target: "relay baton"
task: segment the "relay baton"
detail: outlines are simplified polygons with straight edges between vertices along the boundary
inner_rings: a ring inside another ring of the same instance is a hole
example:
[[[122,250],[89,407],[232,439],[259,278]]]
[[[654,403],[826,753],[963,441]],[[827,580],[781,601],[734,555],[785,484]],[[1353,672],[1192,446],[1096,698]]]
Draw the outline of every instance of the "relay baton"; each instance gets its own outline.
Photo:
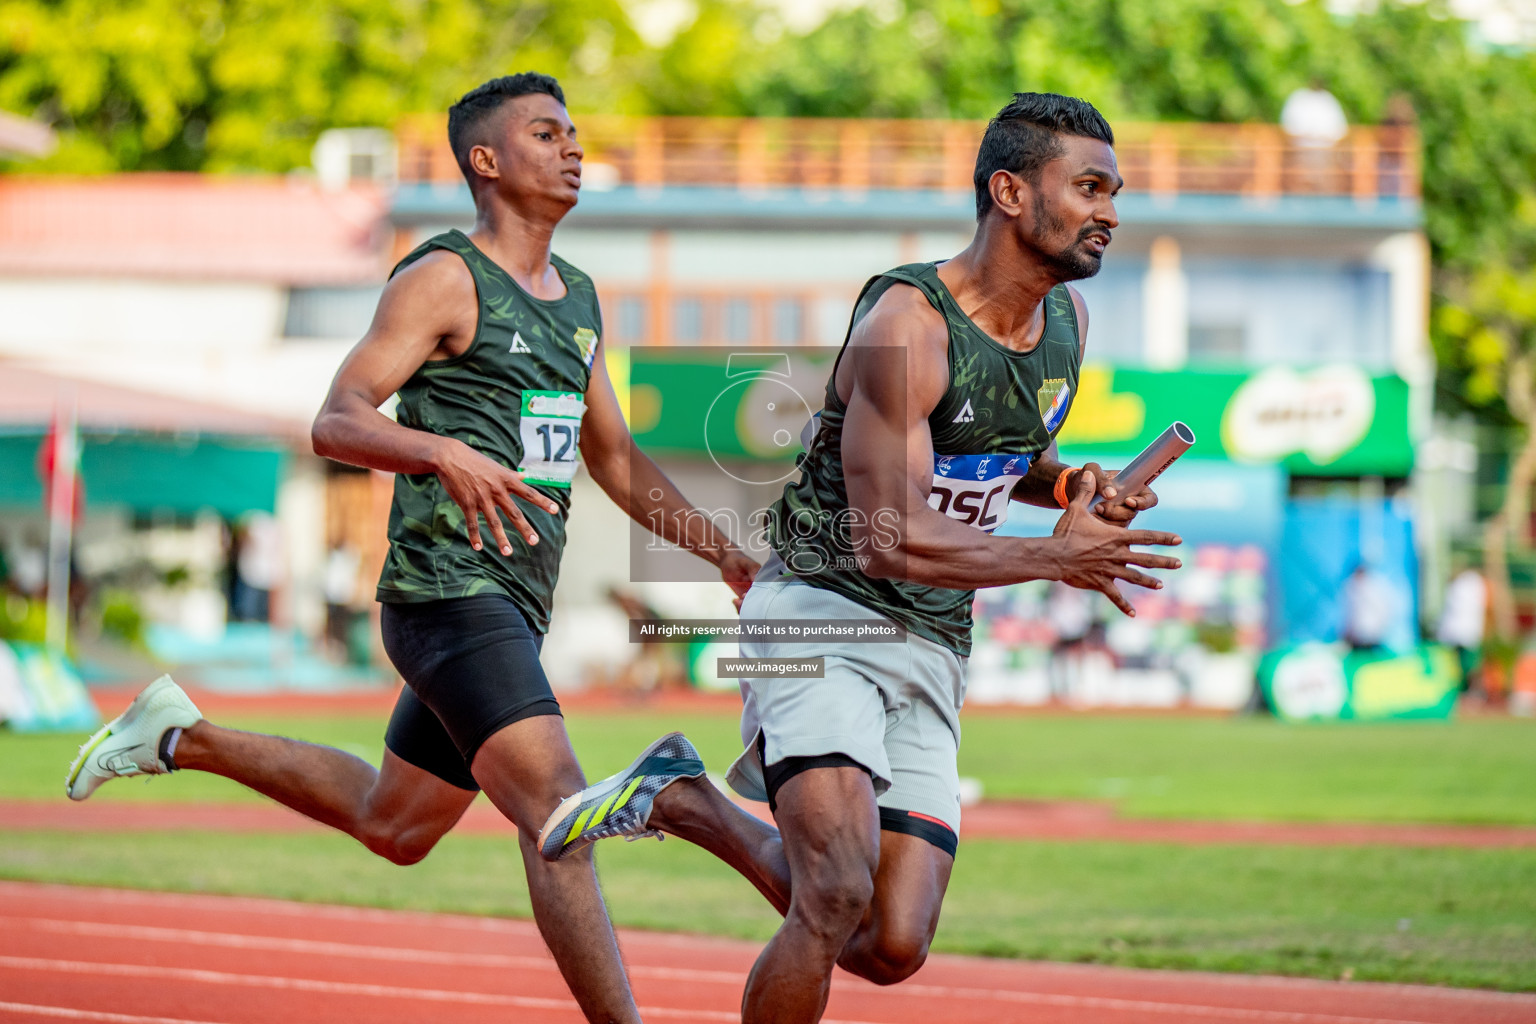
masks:
[[[1136,494],[1158,477],[1178,458],[1194,444],[1196,439],[1191,429],[1181,421],[1175,421],[1117,474],[1110,482],[1124,495]],[[1101,495],[1096,495],[1089,503],[1089,508],[1093,509],[1103,500]]]

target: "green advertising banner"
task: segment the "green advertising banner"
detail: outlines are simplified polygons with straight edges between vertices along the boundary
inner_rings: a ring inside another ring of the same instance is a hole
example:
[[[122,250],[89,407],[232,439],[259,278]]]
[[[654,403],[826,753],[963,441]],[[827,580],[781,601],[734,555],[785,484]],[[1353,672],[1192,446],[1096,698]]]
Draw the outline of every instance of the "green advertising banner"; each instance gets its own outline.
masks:
[[[1414,465],[1408,430],[1409,385],[1398,376],[1369,376],[1356,367],[1342,364],[1306,369],[1276,366],[1250,372],[1132,370],[1091,363],[1083,368],[1067,422],[1057,440],[1075,456],[1120,455],[1141,449],[1177,419],[1189,425],[1199,440],[1192,454],[1255,464],[1280,464],[1295,474],[1334,476],[1407,476]],[[799,433],[806,420],[820,405],[836,349],[790,349],[785,352],[649,348],[632,350],[625,370],[631,427],[641,448],[654,453],[748,460],[792,458],[799,450]]]
[[[780,461],[794,458],[802,449],[800,434],[808,420],[823,405],[824,387],[838,350],[798,348],[792,350],[763,352],[716,349],[632,349],[627,372],[628,412],[632,432],[641,448],[651,454],[696,456],[705,455],[728,461]]]
[[[1425,646],[1408,655],[1354,651],[1341,644],[1308,643],[1276,649],[1265,656],[1258,668],[1259,683],[1269,704],[1277,716],[1289,720],[1328,720],[1445,719],[1451,716],[1459,690],[1459,663],[1453,650],[1438,646]]]
[[[1118,369],[1092,363],[1083,368],[1077,396],[1058,441],[1078,455],[1115,454],[1140,450],[1177,419],[1189,425],[1198,439],[1194,454],[1256,464],[1281,463],[1294,474],[1336,476],[1407,476],[1414,463],[1408,428],[1408,383],[1396,376],[1369,377],[1356,367],[1342,364],[1309,369],[1275,366],[1252,372],[1155,371]]]

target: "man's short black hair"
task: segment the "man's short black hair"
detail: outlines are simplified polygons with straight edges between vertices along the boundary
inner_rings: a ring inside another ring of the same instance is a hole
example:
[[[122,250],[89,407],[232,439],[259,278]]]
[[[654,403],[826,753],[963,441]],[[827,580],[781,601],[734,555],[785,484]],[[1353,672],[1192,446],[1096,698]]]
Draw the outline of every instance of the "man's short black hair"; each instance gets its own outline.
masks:
[[[1020,175],[1031,184],[1037,184],[1042,167],[1064,151],[1059,137],[1064,134],[1094,138],[1113,146],[1114,140],[1112,129],[1096,109],[1085,100],[1052,93],[1018,93],[989,123],[982,141],[975,166],[974,181],[978,221],[994,206],[988,183],[997,170],[1007,170]]]
[[[556,78],[537,72],[522,72],[493,79],[464,94],[448,111],[448,134],[451,149],[466,179],[473,187],[474,177],[469,161],[469,151],[475,145],[482,143],[480,129],[505,102],[520,96],[540,93],[550,95],[564,106],[566,98]]]

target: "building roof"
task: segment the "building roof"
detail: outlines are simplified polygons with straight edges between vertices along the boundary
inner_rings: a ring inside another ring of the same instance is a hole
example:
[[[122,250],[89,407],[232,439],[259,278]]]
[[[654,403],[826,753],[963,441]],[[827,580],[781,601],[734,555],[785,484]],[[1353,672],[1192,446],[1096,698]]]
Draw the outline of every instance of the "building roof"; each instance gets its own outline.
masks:
[[[135,390],[107,383],[68,376],[12,362],[0,361],[0,432],[45,430],[60,403],[74,400],[80,429],[87,432],[120,432],[237,435],[296,441],[305,431],[292,421],[164,394]]]
[[[260,281],[287,284],[340,284],[378,280],[387,267],[386,196],[377,188],[363,184],[329,192],[304,179],[268,177],[223,177],[189,174],[129,174],[86,179],[0,178],[0,273],[134,276]]]

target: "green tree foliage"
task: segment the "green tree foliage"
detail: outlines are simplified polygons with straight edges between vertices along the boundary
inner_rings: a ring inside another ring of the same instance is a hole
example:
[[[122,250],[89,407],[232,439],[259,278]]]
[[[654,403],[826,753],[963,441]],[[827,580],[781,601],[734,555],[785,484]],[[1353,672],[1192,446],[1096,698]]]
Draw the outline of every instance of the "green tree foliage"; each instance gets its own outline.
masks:
[[[0,0],[0,107],[54,124],[63,142],[56,155],[27,169],[90,172],[121,170],[286,170],[305,165],[318,132],[336,126],[392,126],[404,113],[443,109],[464,91],[497,74],[533,66],[556,74],[584,101],[604,109],[636,109],[635,61],[649,59],[617,1],[393,0]]]

